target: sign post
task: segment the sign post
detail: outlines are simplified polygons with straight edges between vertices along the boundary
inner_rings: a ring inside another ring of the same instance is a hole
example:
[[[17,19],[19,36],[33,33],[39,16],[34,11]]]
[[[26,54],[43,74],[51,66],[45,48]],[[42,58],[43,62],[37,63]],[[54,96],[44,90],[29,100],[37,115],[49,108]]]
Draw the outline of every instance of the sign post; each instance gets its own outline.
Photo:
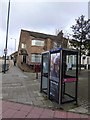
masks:
[[[9,17],[10,11],[10,0],[9,0],[8,9],[7,24],[7,28],[6,35],[6,45],[4,51],[5,49],[4,53],[5,51],[5,55],[4,66],[4,74],[6,71],[6,61],[7,49],[8,36],[9,21]]]

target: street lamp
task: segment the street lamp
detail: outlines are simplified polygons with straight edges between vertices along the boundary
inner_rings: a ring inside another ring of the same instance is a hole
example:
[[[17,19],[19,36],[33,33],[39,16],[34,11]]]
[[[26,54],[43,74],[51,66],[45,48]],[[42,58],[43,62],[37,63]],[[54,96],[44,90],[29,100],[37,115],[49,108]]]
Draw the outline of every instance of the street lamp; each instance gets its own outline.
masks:
[[[15,40],[15,52],[16,50],[16,39],[14,38],[10,38]]]
[[[7,49],[8,36],[9,21],[9,17],[10,11],[10,0],[9,0],[8,7],[8,12],[7,21],[7,25],[6,38],[6,43],[4,51],[5,55],[4,64],[4,74],[6,71],[6,61]]]

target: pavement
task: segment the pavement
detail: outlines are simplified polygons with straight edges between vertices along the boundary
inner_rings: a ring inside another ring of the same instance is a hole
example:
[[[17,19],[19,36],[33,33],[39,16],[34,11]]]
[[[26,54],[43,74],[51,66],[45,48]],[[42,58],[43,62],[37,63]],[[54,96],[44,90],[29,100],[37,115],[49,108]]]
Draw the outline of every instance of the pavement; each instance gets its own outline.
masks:
[[[55,120],[55,118],[67,118],[69,119],[72,118],[70,119],[74,118],[78,118],[80,120],[83,118],[85,120],[89,120],[90,118],[90,116],[86,115],[73,113],[71,112],[67,112],[60,110],[46,109],[48,108],[34,107],[36,106],[22,104],[11,102],[6,101],[2,101],[2,107],[3,105],[2,110],[2,115],[0,112],[0,117],[3,118],[2,120],[4,120],[5,117],[6,118],[11,118],[11,120],[13,120],[13,118],[37,118],[37,119],[41,118],[39,119],[44,118],[53,118]]]
[[[45,118],[45,115],[48,119],[49,117],[54,118],[63,118],[61,117],[68,118],[78,118],[76,117],[80,118],[85,117],[85,118],[89,117],[90,111],[88,111],[88,72],[90,72],[90,71],[84,70],[80,73],[79,77],[78,94],[78,105],[77,107],[74,103],[70,103],[59,106],[56,102],[48,100],[48,98],[42,93],[40,93],[40,73],[38,79],[36,79],[36,74],[34,73],[30,73],[22,72],[17,66],[13,66],[13,64],[11,60],[10,63],[10,67],[9,71],[6,72],[6,74],[0,74],[1,83],[2,87],[1,94],[2,92],[2,97],[0,97],[2,101],[2,117],[5,118],[5,117],[8,118],[18,117],[25,118],[29,117],[30,118],[36,117],[37,118]],[[17,108],[19,107],[20,105],[20,108]],[[16,107],[17,105],[18,107]],[[50,115],[49,113],[50,111]],[[26,108],[23,108],[24,107]]]

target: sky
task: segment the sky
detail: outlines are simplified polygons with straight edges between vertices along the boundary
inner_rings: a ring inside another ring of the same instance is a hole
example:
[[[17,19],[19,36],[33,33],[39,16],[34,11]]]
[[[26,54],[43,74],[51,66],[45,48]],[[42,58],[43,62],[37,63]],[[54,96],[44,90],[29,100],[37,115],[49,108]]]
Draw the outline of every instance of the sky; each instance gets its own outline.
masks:
[[[56,0],[43,0],[43,2],[40,0],[10,0],[10,6],[9,23],[8,33],[7,54],[9,55],[15,51],[16,50],[18,50],[18,46],[20,35],[20,33],[21,29],[38,32],[55,35],[56,33],[56,29],[63,30],[63,31],[66,36],[72,32],[70,27],[75,24],[75,19],[76,19],[82,15],[84,15],[86,20],[87,18],[88,20],[88,0],[80,0],[82,1],[77,0],[67,1],[67,2],[63,0],[64,1]],[[0,56],[4,55],[4,51],[6,42],[6,32],[8,8],[8,2],[9,0],[1,0],[0,9],[1,20],[0,23]],[[15,47],[16,45],[16,49]]]

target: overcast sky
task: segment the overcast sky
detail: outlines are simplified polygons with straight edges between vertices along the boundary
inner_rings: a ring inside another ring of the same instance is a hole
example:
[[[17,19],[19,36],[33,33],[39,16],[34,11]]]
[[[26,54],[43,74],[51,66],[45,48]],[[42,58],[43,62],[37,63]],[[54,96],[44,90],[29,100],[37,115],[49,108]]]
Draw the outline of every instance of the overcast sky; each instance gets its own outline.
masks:
[[[76,19],[82,15],[84,15],[86,20],[87,18],[88,20],[88,0],[84,0],[77,2],[73,1],[65,2],[60,1],[60,0],[56,2],[51,0],[50,2],[45,2],[47,0],[43,0],[44,2],[40,2],[40,0],[37,1],[39,2],[34,2],[37,0],[11,0],[10,10],[10,14],[9,19],[10,17],[9,23],[8,42],[8,54],[10,54],[15,51],[15,38],[16,40],[16,49],[18,49],[18,46],[20,34],[21,29],[29,30],[31,31],[40,32],[48,34],[52,34],[55,35],[56,28],[57,29],[65,31],[63,32],[71,33],[70,27],[74,24],[75,24],[75,19]],[[5,44],[6,36],[6,26],[7,20],[8,4],[8,0],[2,0],[0,5],[0,14],[2,18],[2,21],[0,21],[0,55],[3,55],[4,53]],[[14,39],[11,39],[12,38]]]

